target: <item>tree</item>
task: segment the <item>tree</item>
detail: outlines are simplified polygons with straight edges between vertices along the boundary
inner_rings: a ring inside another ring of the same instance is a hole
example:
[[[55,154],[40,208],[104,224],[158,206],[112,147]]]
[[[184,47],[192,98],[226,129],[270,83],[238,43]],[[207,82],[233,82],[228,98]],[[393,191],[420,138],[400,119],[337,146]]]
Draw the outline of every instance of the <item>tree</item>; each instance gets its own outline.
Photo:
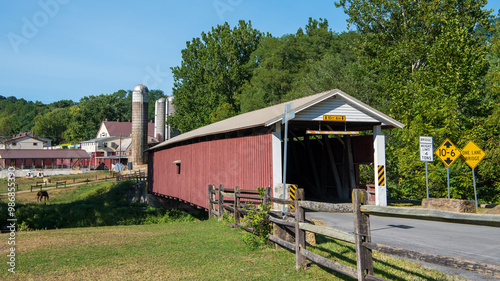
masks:
[[[166,98],[166,96],[162,90],[154,89],[153,90],[149,90],[148,99],[148,104],[149,102],[148,109],[148,121],[155,120],[155,101],[161,98]],[[130,109],[131,107],[131,101],[130,103]]]
[[[246,83],[243,91],[238,97],[242,112],[246,112],[292,99],[313,93],[295,91],[297,82],[311,71],[311,66],[328,54],[334,54],[340,52],[339,36],[331,31],[328,26],[328,21],[325,19],[314,20],[310,17],[305,29],[300,28],[295,34],[290,34],[277,38],[269,35],[264,38],[257,49],[252,55],[248,65],[250,69],[253,69],[253,74],[250,81]]]
[[[379,108],[406,125],[404,129],[391,132],[388,137],[388,174],[396,175],[391,180],[397,184],[400,195],[420,200],[424,195],[425,177],[422,177],[422,165],[418,158],[418,136],[423,135],[434,136],[435,141],[439,142],[449,136],[458,146],[465,145],[466,140],[475,136],[476,127],[481,125],[485,118],[492,111],[491,103],[486,101],[482,82],[488,68],[486,57],[486,42],[475,31],[479,26],[490,31],[490,11],[483,10],[486,1],[460,0],[439,1],[383,0],[372,1],[362,0],[341,0],[335,5],[343,7],[349,17],[348,22],[355,25],[358,31],[363,34],[362,41],[364,63],[376,72],[378,87],[382,96],[387,102],[380,104]],[[451,168],[456,178],[463,177],[466,171],[460,164]],[[458,183],[452,191],[457,198],[470,198],[473,193],[460,193]],[[443,196],[443,181],[433,183],[441,188],[434,195]]]
[[[54,145],[60,144],[63,139],[63,133],[67,130],[68,124],[71,118],[70,113],[69,115],[70,109],[68,108],[57,108],[45,114],[40,114],[36,117],[35,122],[33,129],[36,134],[42,137],[47,138],[52,140]]]
[[[49,107],[53,109],[62,108],[68,108],[76,104],[71,100],[61,100],[59,101],[54,102],[50,104],[49,103]]]
[[[200,37],[186,43],[186,48],[182,50],[182,60],[181,65],[172,68],[174,79],[173,95],[176,108],[176,114],[168,119],[170,123],[182,132],[191,130],[235,115],[240,110],[235,97],[240,92],[243,85],[251,77],[251,71],[246,66],[251,54],[257,47],[262,37],[261,32],[252,28],[251,22],[240,21],[237,27],[231,29],[229,24],[219,25],[207,33],[203,32]]]
[[[357,43],[360,39],[359,33],[351,31],[338,35],[338,44],[345,47],[325,54],[318,61],[309,61],[308,67],[308,71],[297,78],[292,89],[284,99],[289,100],[337,88],[359,99],[368,104],[378,104],[378,93],[375,81],[376,77],[370,70],[370,68],[361,63],[358,57],[360,52],[356,49]]]
[[[1,123],[0,128],[0,134],[4,136],[10,136],[24,132],[30,131],[34,124],[35,118],[38,114],[48,111],[47,106],[39,102],[28,102],[23,99],[19,99],[11,96],[0,101],[0,119]]]
[[[81,98],[77,105],[70,107],[69,112],[71,119],[67,129],[62,136],[68,141],[75,142],[94,138],[101,123],[104,119],[113,120],[126,120],[131,118],[131,101],[129,92],[122,90],[121,90],[109,95],[102,94],[98,96],[88,96]]]

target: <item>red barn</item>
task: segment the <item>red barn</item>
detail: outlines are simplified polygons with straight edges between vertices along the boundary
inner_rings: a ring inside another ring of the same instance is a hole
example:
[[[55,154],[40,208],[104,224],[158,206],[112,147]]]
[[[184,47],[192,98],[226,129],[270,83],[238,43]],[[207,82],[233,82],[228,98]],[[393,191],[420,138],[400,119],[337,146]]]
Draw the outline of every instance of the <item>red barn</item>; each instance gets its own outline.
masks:
[[[373,165],[372,169],[385,168],[385,139],[382,133],[383,128],[404,128],[403,124],[357,100],[339,90],[332,90],[291,101],[289,107],[292,119],[288,122],[287,153],[287,165],[283,165],[283,159],[285,127],[282,123],[285,107],[285,103],[243,114],[184,133],[149,149],[148,184],[150,193],[167,196],[192,203],[207,209],[207,184],[223,184],[227,189],[239,186],[243,189],[255,189],[268,186],[272,187],[275,198],[283,195],[283,179],[285,175],[288,183],[294,183],[305,189],[306,196],[332,200],[348,200],[352,189],[359,184],[359,165]],[[386,190],[385,181],[379,181],[380,174],[374,171],[374,180],[378,205],[386,205]],[[370,135],[354,136],[363,131],[369,131]],[[286,175],[282,172],[286,166]]]

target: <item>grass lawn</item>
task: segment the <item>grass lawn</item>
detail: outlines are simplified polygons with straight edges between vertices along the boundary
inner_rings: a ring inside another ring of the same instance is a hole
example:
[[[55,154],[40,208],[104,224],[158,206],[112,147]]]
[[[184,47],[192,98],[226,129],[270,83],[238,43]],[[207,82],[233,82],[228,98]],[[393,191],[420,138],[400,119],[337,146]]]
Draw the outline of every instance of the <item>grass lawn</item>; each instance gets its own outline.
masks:
[[[267,247],[251,251],[243,242],[244,231],[236,231],[215,220],[206,221],[143,225],[79,228],[22,232],[18,232],[16,238],[16,274],[8,273],[6,262],[2,262],[0,276],[1,280],[144,280],[351,280],[311,264],[306,270],[295,270],[295,255],[288,251]],[[456,280],[439,272],[424,270],[418,265],[376,254],[375,259],[376,275],[392,280]],[[355,266],[355,254],[352,247],[327,239],[318,239],[319,243],[314,250],[338,261]],[[7,250],[2,247],[0,254],[6,261]],[[0,241],[7,241],[7,234],[1,234]]]
[[[16,216],[19,224],[24,220],[26,228],[40,229],[35,231],[16,231],[15,248],[16,262],[15,275],[8,271],[8,233],[0,234],[0,280],[354,280],[310,263],[305,270],[295,270],[295,254],[286,250],[278,250],[271,246],[253,250],[244,243],[246,233],[242,230],[237,231],[215,220],[204,220],[202,216],[194,217],[181,212],[158,210],[124,200],[124,191],[128,188],[126,182],[83,186],[52,191],[50,201],[47,205],[33,202],[34,198],[18,194],[16,208]],[[423,269],[421,265],[407,261],[392,258],[386,255],[374,253],[375,275],[391,280],[458,280],[452,276],[448,276],[436,271]],[[308,249],[338,262],[354,267],[356,266],[354,246],[317,235],[317,245]],[[4,215],[6,204],[2,201],[0,215],[2,224],[8,219]]]

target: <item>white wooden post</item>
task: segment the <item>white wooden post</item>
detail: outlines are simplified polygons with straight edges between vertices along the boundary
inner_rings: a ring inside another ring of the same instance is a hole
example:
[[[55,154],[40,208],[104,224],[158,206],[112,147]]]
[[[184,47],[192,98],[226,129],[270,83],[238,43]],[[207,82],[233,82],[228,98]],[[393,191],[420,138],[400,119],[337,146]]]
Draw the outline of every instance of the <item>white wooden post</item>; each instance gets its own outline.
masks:
[[[282,137],[281,130],[281,122],[276,122],[274,130],[272,134],[272,158],[273,180],[273,196],[281,198],[283,193],[282,180],[282,148],[281,135]]]
[[[374,143],[374,165],[375,187],[375,204],[378,206],[387,206],[386,170],[385,144],[385,135],[382,134],[381,127],[382,126],[378,125],[373,127]]]

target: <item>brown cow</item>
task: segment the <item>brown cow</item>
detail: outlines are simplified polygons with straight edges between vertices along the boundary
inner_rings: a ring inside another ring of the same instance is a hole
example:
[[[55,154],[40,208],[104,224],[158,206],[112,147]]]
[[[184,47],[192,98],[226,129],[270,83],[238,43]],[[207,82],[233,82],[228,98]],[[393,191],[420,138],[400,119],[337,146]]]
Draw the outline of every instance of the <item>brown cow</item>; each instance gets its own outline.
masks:
[[[42,198],[44,198],[45,202],[49,199],[49,195],[47,191],[39,191],[37,194],[37,201],[40,202],[41,202]]]

